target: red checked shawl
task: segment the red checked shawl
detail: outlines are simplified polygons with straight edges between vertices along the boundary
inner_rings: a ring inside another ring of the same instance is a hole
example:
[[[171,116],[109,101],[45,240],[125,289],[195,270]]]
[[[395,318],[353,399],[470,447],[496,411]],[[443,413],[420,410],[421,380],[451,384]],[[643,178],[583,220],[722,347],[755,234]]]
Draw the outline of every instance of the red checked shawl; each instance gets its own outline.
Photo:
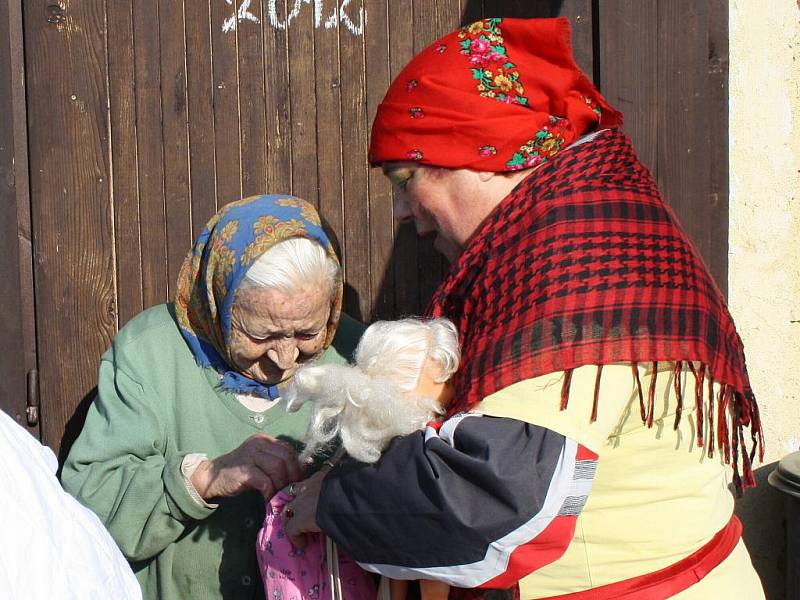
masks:
[[[699,432],[698,441],[702,446],[703,378],[708,382],[709,400],[707,412],[711,432],[716,414],[717,445],[729,462],[732,448],[736,488],[742,487],[738,472],[738,448],[742,447],[744,487],[754,486],[751,464],[757,446],[763,447],[758,409],[749,383],[742,345],[722,295],[670,208],[662,201],[650,172],[638,161],[628,137],[616,129],[603,131],[593,140],[561,152],[524,180],[490,215],[477,231],[435,294],[428,311],[435,316],[447,316],[455,322],[462,340],[463,362],[454,379],[457,400],[449,409],[449,415],[475,406],[485,397],[518,381],[558,371],[565,371],[564,408],[572,368],[623,362],[675,361],[678,376],[682,360],[702,363],[696,388]],[[639,385],[642,419],[652,426],[654,385],[649,392],[649,409],[645,408]],[[743,427],[750,425],[753,443],[749,457],[744,450]],[[711,392],[713,380],[722,384],[715,412]],[[713,439],[708,445],[710,456],[715,448]],[[730,411],[733,428],[724,417]],[[680,407],[680,385],[675,388]]]

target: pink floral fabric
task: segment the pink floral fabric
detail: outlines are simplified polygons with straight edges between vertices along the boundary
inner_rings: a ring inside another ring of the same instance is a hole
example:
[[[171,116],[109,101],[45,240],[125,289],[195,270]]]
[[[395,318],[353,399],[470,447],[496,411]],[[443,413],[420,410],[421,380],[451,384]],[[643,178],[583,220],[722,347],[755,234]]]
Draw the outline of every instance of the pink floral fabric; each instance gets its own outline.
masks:
[[[323,534],[311,535],[305,549],[293,547],[285,532],[280,511],[292,498],[282,490],[267,503],[265,521],[257,537],[257,557],[264,584],[266,600],[330,600],[332,596],[328,583],[328,572],[325,553],[325,540]],[[376,589],[370,576],[340,549],[338,557],[343,596],[348,599],[370,600],[376,597]]]

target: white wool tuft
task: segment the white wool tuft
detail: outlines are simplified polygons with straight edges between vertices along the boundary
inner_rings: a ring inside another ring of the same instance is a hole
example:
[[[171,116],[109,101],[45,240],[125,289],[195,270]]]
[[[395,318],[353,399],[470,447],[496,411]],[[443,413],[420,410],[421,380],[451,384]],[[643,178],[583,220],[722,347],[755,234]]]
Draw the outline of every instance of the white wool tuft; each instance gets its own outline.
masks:
[[[356,351],[357,365],[310,365],[299,368],[284,396],[287,411],[294,412],[307,402],[313,402],[311,420],[305,440],[306,446],[300,457],[302,461],[309,462],[339,437],[348,454],[360,462],[373,463],[377,461],[392,439],[423,429],[426,423],[442,412],[436,399],[419,396],[413,393],[426,361],[430,360],[440,368],[439,382],[448,379],[457,368],[459,357],[458,341],[455,327],[444,318],[425,321],[418,319],[404,319],[399,321],[375,323],[367,329]]]
[[[314,401],[314,406],[301,461],[309,461],[317,453],[333,442],[339,436],[347,453],[359,461],[370,463],[376,462],[385,448],[394,437],[406,435],[423,428],[428,421],[440,411],[435,399],[411,396],[386,379],[369,377],[358,366],[336,365],[327,365],[303,367],[297,371],[286,397],[288,410],[295,411],[307,401]]]

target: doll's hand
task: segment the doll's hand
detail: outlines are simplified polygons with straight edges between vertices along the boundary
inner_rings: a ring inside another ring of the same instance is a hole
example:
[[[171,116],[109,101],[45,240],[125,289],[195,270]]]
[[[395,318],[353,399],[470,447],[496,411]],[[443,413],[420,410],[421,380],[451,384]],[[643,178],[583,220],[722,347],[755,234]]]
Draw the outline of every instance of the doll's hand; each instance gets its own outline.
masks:
[[[294,484],[293,489],[295,498],[286,504],[282,512],[284,528],[292,544],[301,548],[306,546],[305,533],[321,531],[316,522],[316,512],[323,479],[330,469],[323,468],[308,479]]]

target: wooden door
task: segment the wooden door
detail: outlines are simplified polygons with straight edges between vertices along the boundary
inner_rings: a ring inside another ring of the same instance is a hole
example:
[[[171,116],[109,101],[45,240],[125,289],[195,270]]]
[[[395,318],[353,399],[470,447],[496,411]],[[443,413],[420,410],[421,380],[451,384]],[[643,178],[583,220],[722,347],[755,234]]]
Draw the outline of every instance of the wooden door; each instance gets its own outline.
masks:
[[[626,128],[724,288],[727,264],[727,7],[721,0],[515,0],[150,0],[25,0],[24,25],[31,199],[34,233],[36,312],[44,441],[56,448],[76,435],[96,382],[98,359],[119,327],[143,308],[170,299],[181,260],[206,220],[223,204],[257,192],[291,192],[316,204],[340,239],[347,283],[346,310],[364,321],[419,312],[447,267],[427,242],[418,240],[412,229],[392,224],[390,187],[378,170],[368,168],[366,155],[370,122],[390,80],[414,54],[442,34],[482,16],[524,17],[566,15],[573,21],[575,56],[612,102],[626,114]]]
[[[30,201],[28,185],[27,138],[25,102],[23,46],[21,5],[19,0],[9,0],[0,7],[0,121],[0,298],[2,302],[0,313],[0,406],[36,437],[40,437],[36,362],[30,214]]]

